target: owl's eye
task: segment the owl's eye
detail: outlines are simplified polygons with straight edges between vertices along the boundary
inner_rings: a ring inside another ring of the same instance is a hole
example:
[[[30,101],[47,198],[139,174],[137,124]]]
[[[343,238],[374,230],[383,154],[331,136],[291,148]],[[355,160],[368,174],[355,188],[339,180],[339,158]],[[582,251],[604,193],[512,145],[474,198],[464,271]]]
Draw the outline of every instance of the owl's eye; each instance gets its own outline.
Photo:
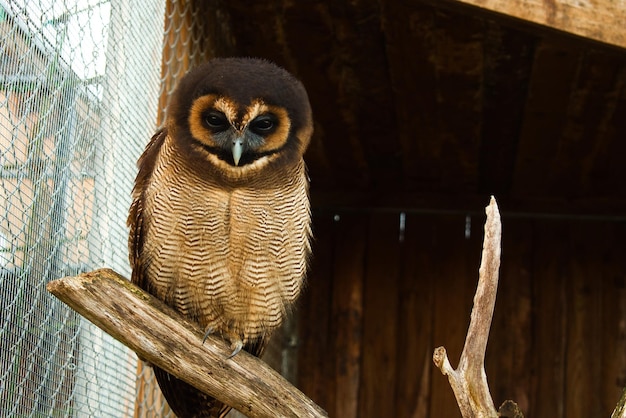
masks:
[[[259,135],[264,135],[272,132],[275,128],[277,124],[277,120],[276,120],[275,116],[269,114],[267,115],[262,115],[255,118],[250,124],[250,130],[255,133]]]
[[[212,111],[208,112],[205,116],[205,121],[207,125],[212,131],[216,132],[220,132],[226,130],[230,125],[224,113],[217,111]]]

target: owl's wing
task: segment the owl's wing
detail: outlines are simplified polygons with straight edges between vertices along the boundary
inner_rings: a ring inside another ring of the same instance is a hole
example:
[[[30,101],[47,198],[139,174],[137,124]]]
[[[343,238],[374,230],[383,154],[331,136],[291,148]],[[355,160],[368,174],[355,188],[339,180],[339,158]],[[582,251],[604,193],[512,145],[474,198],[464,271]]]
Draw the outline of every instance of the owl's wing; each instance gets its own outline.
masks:
[[[129,210],[129,215],[127,219],[127,225],[129,228],[129,259],[132,270],[131,281],[150,293],[150,283],[144,273],[142,256],[142,251],[144,235],[144,191],[151,177],[159,151],[167,135],[167,129],[161,129],[153,136],[139,159],[137,164],[139,169],[135,182],[132,194],[133,200]]]

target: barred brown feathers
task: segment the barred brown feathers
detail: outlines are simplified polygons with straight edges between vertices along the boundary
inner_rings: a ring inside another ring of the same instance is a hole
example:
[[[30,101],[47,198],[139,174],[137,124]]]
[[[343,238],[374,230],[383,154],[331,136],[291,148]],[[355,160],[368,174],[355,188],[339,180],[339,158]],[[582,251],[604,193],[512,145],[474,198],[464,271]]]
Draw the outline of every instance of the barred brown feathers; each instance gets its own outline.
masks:
[[[233,345],[234,355],[241,348],[255,355],[260,355],[270,335],[281,323],[302,289],[309,255],[311,230],[307,179],[303,155],[312,135],[312,117],[307,95],[301,83],[279,67],[262,60],[230,58],[213,60],[189,73],[182,79],[173,96],[166,127],[152,138],[140,160],[128,221],[130,228],[129,248],[134,282],[207,330],[222,336]],[[155,368],[155,375],[168,402],[178,417],[224,416],[230,408],[199,392],[185,383]]]

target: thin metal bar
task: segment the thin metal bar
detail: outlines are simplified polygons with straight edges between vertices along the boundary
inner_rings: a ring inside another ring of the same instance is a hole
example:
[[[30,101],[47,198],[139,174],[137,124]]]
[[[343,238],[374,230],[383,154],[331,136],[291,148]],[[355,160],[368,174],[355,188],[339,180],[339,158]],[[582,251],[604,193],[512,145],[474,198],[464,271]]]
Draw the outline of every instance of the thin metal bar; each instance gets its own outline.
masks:
[[[322,207],[312,207],[313,216],[319,216],[329,214],[338,215],[349,213],[402,213],[418,215],[457,215],[465,217],[468,216],[485,216],[484,210],[452,209],[397,207],[367,207],[343,206],[333,207],[326,206]],[[558,213],[523,211],[501,211],[501,217],[511,219],[532,219],[541,220],[564,221],[621,222],[626,222],[626,214],[569,213]]]

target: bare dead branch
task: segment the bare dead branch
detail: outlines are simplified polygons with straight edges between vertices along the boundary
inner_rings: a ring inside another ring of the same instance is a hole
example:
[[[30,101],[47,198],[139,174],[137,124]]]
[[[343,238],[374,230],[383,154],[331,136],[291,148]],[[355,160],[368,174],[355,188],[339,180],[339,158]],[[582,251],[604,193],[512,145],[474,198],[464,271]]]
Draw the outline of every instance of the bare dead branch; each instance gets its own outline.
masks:
[[[490,203],[486,210],[487,218],[484,229],[485,233],[478,285],[474,299],[474,305],[464,347],[457,370],[453,369],[449,361],[444,347],[436,348],[433,355],[433,361],[445,376],[447,375],[463,417],[467,418],[498,417],[489,389],[484,368],[484,360],[495,303],[498,283],[501,246],[501,225],[500,216],[495,199],[491,197]]]
[[[196,324],[185,319],[172,309],[110,269],[103,269],[73,277],[68,277],[50,282],[47,287],[50,292],[93,323],[136,352],[140,357],[185,381],[202,391],[230,405],[250,417],[327,417],[326,413],[280,375],[260,360],[244,352],[228,360],[231,350],[225,342],[217,337],[210,337],[202,345],[203,330]]]

